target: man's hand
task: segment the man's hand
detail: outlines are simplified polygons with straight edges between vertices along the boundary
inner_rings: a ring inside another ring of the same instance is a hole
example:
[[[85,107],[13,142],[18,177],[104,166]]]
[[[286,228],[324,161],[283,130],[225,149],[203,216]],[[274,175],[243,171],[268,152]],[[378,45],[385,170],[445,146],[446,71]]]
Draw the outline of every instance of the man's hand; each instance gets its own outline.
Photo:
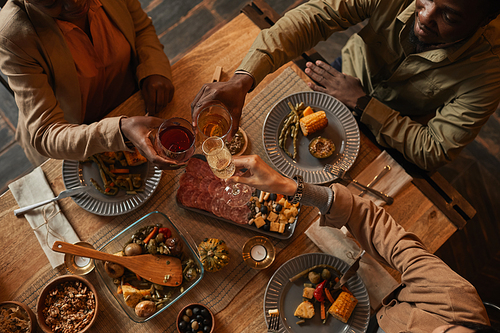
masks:
[[[308,83],[309,87],[314,90],[328,94],[336,98],[352,110],[356,105],[358,98],[366,95],[361,84],[359,79],[339,72],[329,65],[321,61],[316,61],[316,65],[311,62],[306,63],[307,68],[306,68],[305,72],[309,77],[323,86],[323,87],[317,85],[313,83]]]
[[[235,74],[228,82],[218,82],[205,84],[198,93],[191,105],[193,123],[194,127],[197,127],[197,116],[201,110],[208,106],[221,103],[224,104],[231,114],[233,122],[232,130],[227,139],[230,140],[237,131],[239,127],[240,118],[246,95],[253,85],[253,79],[251,76],[243,74]]]
[[[276,193],[287,195],[294,195],[297,188],[297,183],[292,179],[283,176],[269,166],[257,155],[247,155],[234,157],[232,158],[237,169],[249,169],[241,176],[234,176],[228,179],[231,182],[243,183],[267,192]]]
[[[154,148],[154,144],[150,138],[150,134],[151,130],[159,127],[165,119],[155,117],[141,116],[134,116],[136,117],[125,118],[121,118],[120,125],[122,133],[126,139],[130,140],[143,156],[147,158],[152,163],[159,168],[163,170],[168,169],[175,169],[176,161],[161,157]]]
[[[146,112],[151,115],[155,115],[165,108],[172,99],[174,94],[175,89],[171,81],[167,78],[163,76],[159,75],[151,75],[143,79],[141,89],[143,97],[145,101],[146,107]]]

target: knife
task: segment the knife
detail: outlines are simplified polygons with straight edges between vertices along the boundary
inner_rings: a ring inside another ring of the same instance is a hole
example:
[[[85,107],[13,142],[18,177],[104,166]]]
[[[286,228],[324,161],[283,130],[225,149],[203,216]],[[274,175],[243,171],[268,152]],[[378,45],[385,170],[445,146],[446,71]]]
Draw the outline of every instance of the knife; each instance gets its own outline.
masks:
[[[356,258],[354,262],[342,276],[339,281],[335,285],[333,289],[335,290],[339,289],[355,274],[359,267],[359,262],[361,258],[365,252],[365,250],[363,250]]]
[[[92,188],[89,186],[79,186],[74,188],[73,188],[62,191],[57,197],[40,202],[21,208],[14,210],[15,217],[16,216],[20,215],[28,211],[41,206],[60,199],[76,195],[80,193],[89,191]]]

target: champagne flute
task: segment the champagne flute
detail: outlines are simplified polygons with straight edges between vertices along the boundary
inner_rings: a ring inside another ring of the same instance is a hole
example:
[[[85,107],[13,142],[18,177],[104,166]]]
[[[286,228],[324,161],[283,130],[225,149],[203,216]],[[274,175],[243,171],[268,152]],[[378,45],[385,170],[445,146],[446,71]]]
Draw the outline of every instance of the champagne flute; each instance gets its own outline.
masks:
[[[155,138],[155,149],[160,156],[174,161],[174,166],[179,166],[186,163],[194,153],[195,149],[195,141],[194,128],[190,122],[182,118],[175,117],[166,120],[161,124],[156,133]]]
[[[226,146],[223,139],[219,137],[213,136],[208,138],[203,142],[202,147],[203,152],[212,171],[216,176],[224,180],[226,180],[232,176],[235,172],[235,165],[232,159],[232,156],[229,150]],[[250,200],[253,190],[249,185],[238,183],[234,183],[230,185],[226,184],[223,194],[223,199],[229,206],[238,207],[245,205]]]

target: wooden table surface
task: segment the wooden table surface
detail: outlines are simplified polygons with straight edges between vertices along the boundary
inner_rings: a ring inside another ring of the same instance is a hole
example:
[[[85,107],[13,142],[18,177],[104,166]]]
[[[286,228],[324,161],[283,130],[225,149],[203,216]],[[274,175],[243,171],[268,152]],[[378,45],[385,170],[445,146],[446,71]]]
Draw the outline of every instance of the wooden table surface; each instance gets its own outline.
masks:
[[[173,65],[173,82],[176,88],[174,100],[160,116],[166,118],[174,115],[190,119],[190,104],[203,84],[211,79],[216,66],[223,66],[222,81],[227,80],[232,74],[243,58],[260,30],[243,14],[241,14],[192,50],[183,58]],[[0,301],[14,299],[20,292],[20,287],[30,281],[32,273],[47,265],[48,261],[40,247],[25,217],[15,217],[13,211],[19,207],[9,190],[0,197],[0,242],[4,248],[0,255],[0,265],[3,269],[0,273]],[[294,235],[294,240],[279,253],[271,267],[258,273],[233,300],[225,309],[216,315],[217,333],[252,332],[262,332],[266,331],[263,313],[263,299],[266,286],[274,271],[287,260],[302,253],[319,252],[318,248],[313,244],[305,234]],[[385,208],[407,230],[416,233],[431,252],[435,252],[457,229],[436,206],[425,197],[414,185],[410,185],[396,196],[394,204]],[[84,211],[69,198],[58,201],[61,209],[74,228],[82,241],[86,240],[108,222],[110,218],[97,216]],[[62,178],[62,160],[49,160],[41,165],[55,194],[65,189]],[[144,105],[140,94],[135,94],[111,114],[144,115]],[[247,97],[247,103],[281,72],[283,68],[268,77]],[[302,78],[306,79],[305,75],[293,65],[289,64]],[[352,173],[354,177],[363,168],[355,166]],[[362,135],[362,145],[371,143]],[[164,172],[162,177],[171,177],[168,172]]]

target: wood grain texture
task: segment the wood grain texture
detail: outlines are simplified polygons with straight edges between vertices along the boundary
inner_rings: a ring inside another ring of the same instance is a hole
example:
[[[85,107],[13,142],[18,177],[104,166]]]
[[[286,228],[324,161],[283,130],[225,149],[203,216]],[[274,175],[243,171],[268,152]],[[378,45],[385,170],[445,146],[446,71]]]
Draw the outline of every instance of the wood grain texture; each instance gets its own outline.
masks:
[[[224,68],[222,80],[227,80],[237,67],[260,30],[247,18],[241,14],[190,52],[173,66],[173,81],[176,88],[176,93],[172,103],[159,115],[165,118],[175,115],[190,119],[190,104],[204,83],[210,81],[216,65]],[[16,218],[13,212],[18,206],[9,190],[0,197],[0,240],[5,249],[0,254],[0,263],[4,269],[0,273],[0,300],[12,299],[26,283],[30,283],[34,272],[46,267],[48,263],[27,221],[22,217]],[[266,332],[263,310],[263,302],[264,292],[268,282],[275,270],[289,259],[300,254],[320,251],[301,231],[289,241],[285,242],[286,246],[278,255],[271,267],[258,273],[231,302],[227,308],[216,314],[217,332]],[[386,208],[404,228],[417,234],[432,253],[457,230],[450,222],[412,183],[400,195],[396,196],[394,204]],[[104,226],[117,220],[110,217],[96,216],[81,209],[68,197],[59,202],[61,209],[81,239],[86,240]],[[63,162],[56,160],[50,160],[41,165],[55,194],[64,190],[61,171]],[[140,94],[136,94],[116,109],[112,114],[139,115],[144,114],[144,104]],[[247,103],[278,75],[282,72],[283,68],[268,76],[247,98]],[[122,217],[133,221],[146,213],[147,204],[135,212]],[[163,185],[177,174],[164,172]],[[364,166],[355,164],[352,173],[353,177],[362,170]],[[365,151],[369,158],[375,158],[378,154]],[[305,78],[304,74],[292,65],[298,74]],[[371,144],[363,138],[362,146]],[[302,225],[300,230],[304,230],[308,225]],[[156,202],[154,194],[151,201]]]

